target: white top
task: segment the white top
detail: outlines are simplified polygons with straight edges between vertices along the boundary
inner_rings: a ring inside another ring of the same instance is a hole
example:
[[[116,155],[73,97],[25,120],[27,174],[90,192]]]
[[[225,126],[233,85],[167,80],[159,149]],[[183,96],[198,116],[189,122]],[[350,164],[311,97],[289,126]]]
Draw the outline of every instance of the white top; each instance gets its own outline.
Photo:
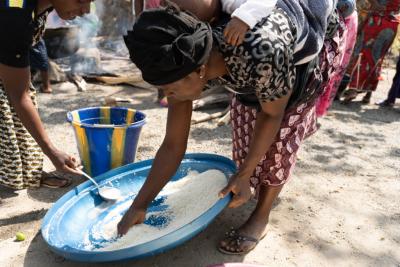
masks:
[[[221,0],[222,8],[223,11],[229,14],[233,17],[237,17],[244,22],[251,28],[252,28],[262,19],[268,16],[274,8],[278,0]]]
[[[323,45],[325,34],[329,21],[329,16],[333,11],[334,7],[336,6],[337,0],[252,0],[221,0],[222,10],[232,16],[238,18],[247,24],[252,29],[256,24],[266,17],[277,7],[282,9],[287,13],[289,18],[295,25],[298,31],[295,49],[295,66],[309,62],[318,55]]]

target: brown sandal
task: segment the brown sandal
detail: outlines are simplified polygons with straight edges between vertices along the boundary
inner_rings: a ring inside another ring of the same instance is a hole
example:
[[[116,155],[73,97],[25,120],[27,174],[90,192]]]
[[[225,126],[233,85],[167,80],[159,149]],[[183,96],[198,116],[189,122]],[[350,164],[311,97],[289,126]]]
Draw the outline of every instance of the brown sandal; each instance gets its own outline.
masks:
[[[236,245],[236,248],[240,248],[241,243],[244,242],[251,242],[255,244],[246,250],[238,251],[234,251],[228,250],[223,247],[219,244],[218,249],[221,253],[229,255],[243,255],[247,254],[254,249],[257,245],[266,235],[266,232],[261,238],[257,239],[249,236],[239,234],[234,228],[225,235],[231,240],[229,241],[234,241]],[[237,250],[239,249],[234,249]]]
[[[50,173],[43,172],[43,176],[41,182],[41,186],[49,188],[54,188],[52,189],[59,188],[64,188],[70,186],[72,183],[72,179],[69,178],[61,175],[54,172]],[[45,181],[49,179],[55,179],[64,182],[60,185],[56,185]]]
[[[356,90],[352,89],[348,89],[342,94],[344,95],[343,98],[343,103],[348,104],[353,101],[357,97],[358,93]]]

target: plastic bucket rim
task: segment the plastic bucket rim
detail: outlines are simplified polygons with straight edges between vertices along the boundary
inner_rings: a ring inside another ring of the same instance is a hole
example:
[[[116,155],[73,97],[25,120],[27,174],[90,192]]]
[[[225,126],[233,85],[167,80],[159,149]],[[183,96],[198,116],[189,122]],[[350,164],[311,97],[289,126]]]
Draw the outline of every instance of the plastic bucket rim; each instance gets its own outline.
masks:
[[[106,129],[109,128],[134,128],[143,126],[147,121],[147,116],[144,112],[130,108],[122,107],[110,107],[110,109],[135,110],[133,111],[137,112],[141,113],[144,117],[144,118],[138,121],[128,124],[115,125],[113,124],[89,124],[75,121],[73,118],[72,113],[75,112],[88,110],[93,109],[100,109],[101,107],[102,106],[97,106],[95,107],[90,107],[68,111],[67,114],[67,121],[74,126],[78,126],[86,128]]]

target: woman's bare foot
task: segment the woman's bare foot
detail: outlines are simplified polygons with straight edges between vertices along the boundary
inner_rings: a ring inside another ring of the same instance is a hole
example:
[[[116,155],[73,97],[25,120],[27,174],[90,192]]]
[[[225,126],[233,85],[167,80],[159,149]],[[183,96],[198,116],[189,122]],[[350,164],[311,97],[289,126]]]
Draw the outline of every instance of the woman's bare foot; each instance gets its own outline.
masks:
[[[43,93],[51,94],[53,92],[51,87],[49,86],[42,86],[41,91]]]
[[[246,254],[255,248],[259,241],[263,239],[267,233],[266,228],[268,223],[268,219],[262,218],[258,218],[254,215],[251,215],[249,219],[237,230],[233,230],[227,233],[227,237],[221,241],[219,245],[219,249],[222,253],[229,254]]]

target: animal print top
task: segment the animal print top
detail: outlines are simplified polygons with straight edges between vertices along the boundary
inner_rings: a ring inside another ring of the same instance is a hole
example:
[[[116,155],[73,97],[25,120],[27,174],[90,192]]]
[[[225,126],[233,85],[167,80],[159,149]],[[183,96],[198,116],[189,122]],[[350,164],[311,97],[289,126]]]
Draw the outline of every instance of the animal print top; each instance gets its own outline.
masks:
[[[244,42],[239,46],[235,47],[230,45],[225,42],[223,34],[224,26],[219,26],[214,29],[214,38],[221,53],[223,54],[229,74],[226,78],[230,88],[237,94],[248,94],[255,93],[258,99],[263,102],[273,101],[287,95],[294,87],[296,76],[296,71],[293,58],[296,38],[296,29],[282,10],[277,9],[269,16],[260,22],[252,29],[246,33]]]

